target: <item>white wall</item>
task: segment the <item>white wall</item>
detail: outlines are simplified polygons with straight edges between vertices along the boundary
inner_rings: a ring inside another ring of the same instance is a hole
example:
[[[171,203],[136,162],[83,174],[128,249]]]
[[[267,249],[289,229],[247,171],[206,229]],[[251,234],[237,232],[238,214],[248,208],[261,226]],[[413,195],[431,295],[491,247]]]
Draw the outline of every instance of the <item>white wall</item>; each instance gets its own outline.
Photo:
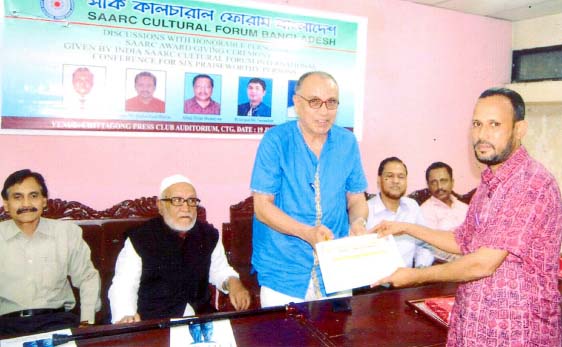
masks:
[[[562,183],[562,138],[559,134],[562,134],[562,81],[546,81],[542,82],[536,82],[509,84],[508,87],[518,91],[523,97],[527,104],[527,119],[529,123],[529,130],[523,142],[531,155],[544,164],[555,176],[560,187]],[[512,45],[514,50],[525,49],[557,45],[562,45],[562,13],[513,23],[512,28]]]

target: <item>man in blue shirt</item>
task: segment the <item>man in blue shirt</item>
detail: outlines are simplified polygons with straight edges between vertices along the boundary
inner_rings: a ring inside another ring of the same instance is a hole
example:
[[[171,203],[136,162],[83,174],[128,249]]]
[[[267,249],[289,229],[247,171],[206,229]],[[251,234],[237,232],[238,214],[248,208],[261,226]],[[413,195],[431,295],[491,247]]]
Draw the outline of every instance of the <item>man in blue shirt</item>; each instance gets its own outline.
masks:
[[[253,170],[251,184],[254,200],[253,247],[252,263],[258,274],[258,280],[261,287],[260,300],[263,307],[320,299],[327,296],[314,251],[315,244],[321,241],[366,233],[365,227],[368,210],[364,194],[367,184],[363,170],[357,141],[351,132],[334,124],[339,103],[339,88],[334,78],[327,73],[315,71],[304,74],[297,82],[293,98],[298,120],[285,123],[270,129],[264,135],[257,152]]]
[[[253,78],[249,80],[247,87],[247,92],[248,102],[243,104],[238,105],[237,115],[240,116],[265,117],[271,117],[271,110],[269,106],[263,103],[263,99],[266,93],[266,85],[265,81],[259,78]]]

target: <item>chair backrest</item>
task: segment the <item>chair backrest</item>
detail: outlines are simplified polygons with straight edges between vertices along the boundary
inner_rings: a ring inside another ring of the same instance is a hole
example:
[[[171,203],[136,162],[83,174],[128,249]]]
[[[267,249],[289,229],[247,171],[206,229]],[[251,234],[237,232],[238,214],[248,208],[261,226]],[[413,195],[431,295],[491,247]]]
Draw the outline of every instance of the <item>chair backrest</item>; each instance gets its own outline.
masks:
[[[42,216],[46,218],[57,219],[84,220],[98,219],[102,217],[101,213],[77,201],[69,201],[58,199],[48,199],[46,208],[44,210]],[[3,205],[0,209],[0,221],[10,219],[8,212],[4,210]]]
[[[253,197],[249,197],[244,200],[230,207],[230,221],[227,223],[223,223],[222,232],[222,238],[227,258],[232,267],[239,273],[241,280],[251,293],[252,297],[252,304],[251,308],[260,308],[259,293],[259,286],[257,280],[256,274],[252,272],[251,260],[252,250],[252,227],[254,211],[253,201]],[[222,310],[227,308],[218,307]]]
[[[98,211],[77,201],[69,201],[58,199],[48,199],[46,208],[44,210],[42,216],[46,218],[76,220],[115,219],[148,218],[152,218],[158,216],[157,202],[159,197],[153,196],[151,197],[143,197],[135,199],[127,199],[104,210]],[[198,205],[197,212],[197,218],[206,222],[206,211],[204,207]],[[9,215],[2,205],[0,208],[0,221],[10,219]]]
[[[431,197],[431,194],[428,188],[423,188],[425,189],[420,189],[412,192],[407,196],[415,200],[420,205],[424,203],[425,201]],[[462,195],[455,192],[451,193],[458,199],[463,202],[467,204],[469,204],[472,197],[476,191],[476,188],[473,189],[467,193]]]

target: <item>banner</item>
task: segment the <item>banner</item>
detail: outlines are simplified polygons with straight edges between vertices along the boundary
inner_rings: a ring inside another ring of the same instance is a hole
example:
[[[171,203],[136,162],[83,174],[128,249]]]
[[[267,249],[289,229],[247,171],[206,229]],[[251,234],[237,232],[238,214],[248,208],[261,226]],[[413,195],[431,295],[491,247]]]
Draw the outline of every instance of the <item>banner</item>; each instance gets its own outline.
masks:
[[[340,87],[340,104],[336,123],[361,134],[362,121],[366,33],[366,19],[314,11],[249,2],[103,0],[4,0],[4,15],[0,22],[2,55],[1,132],[6,133],[88,134],[150,134],[159,136],[166,134],[259,135],[270,127],[295,118],[292,99],[296,80],[307,71],[322,70],[334,75]]]

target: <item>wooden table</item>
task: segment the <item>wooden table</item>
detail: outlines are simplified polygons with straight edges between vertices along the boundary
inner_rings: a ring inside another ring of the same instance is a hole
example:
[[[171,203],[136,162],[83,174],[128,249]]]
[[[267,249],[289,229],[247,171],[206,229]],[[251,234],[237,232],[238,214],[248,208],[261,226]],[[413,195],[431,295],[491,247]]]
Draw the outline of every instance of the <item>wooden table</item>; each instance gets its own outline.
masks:
[[[405,303],[406,300],[454,294],[456,290],[457,284],[436,284],[422,287],[383,291],[358,295],[350,298],[351,312],[333,312],[333,302],[337,299],[295,304],[293,312],[274,312],[230,320],[238,346],[387,346],[444,346],[446,339],[446,329],[415,311]],[[79,341],[78,346],[118,346],[122,347],[137,346],[169,346],[169,329],[155,329],[146,331]],[[109,333],[116,330],[119,326],[99,326],[86,328],[74,329],[74,334],[88,332],[104,332]],[[155,320],[127,325],[131,327],[141,327],[155,322]]]

